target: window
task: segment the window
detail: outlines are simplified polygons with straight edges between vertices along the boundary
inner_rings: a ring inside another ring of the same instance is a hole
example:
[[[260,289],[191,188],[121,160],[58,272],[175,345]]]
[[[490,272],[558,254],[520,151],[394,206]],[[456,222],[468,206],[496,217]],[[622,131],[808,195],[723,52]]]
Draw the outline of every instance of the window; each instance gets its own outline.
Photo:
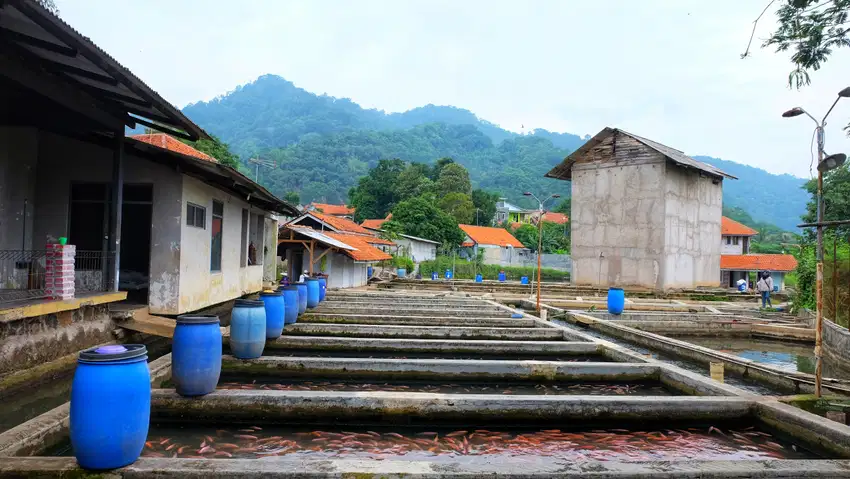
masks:
[[[739,237],[735,236],[737,237],[733,237],[733,245],[738,245],[739,243]]]
[[[212,209],[211,238],[211,271],[221,271],[222,257],[223,225],[223,212],[224,204],[213,199]]]
[[[204,229],[205,229],[206,217],[206,208],[192,203],[187,203],[186,220],[186,225]]]
[[[726,243],[727,245],[731,245],[732,243],[732,238],[729,236],[727,236],[726,239]]]
[[[264,216],[260,214],[251,214],[250,229],[248,252],[248,265],[259,265],[263,263],[264,247]]]
[[[247,266],[248,252],[248,231],[249,215],[248,210],[242,208],[241,229],[241,244],[240,263],[240,267],[244,267]]]

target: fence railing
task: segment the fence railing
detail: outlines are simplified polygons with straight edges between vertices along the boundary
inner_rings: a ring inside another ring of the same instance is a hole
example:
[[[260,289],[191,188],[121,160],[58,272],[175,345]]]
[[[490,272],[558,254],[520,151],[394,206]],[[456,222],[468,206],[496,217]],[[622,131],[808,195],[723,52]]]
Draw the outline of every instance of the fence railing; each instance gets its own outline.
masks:
[[[45,298],[46,262],[46,250],[0,250],[0,303],[6,303]],[[111,263],[112,253],[100,251],[77,251],[75,258],[75,294],[109,291],[112,285],[112,275],[108,273]]]

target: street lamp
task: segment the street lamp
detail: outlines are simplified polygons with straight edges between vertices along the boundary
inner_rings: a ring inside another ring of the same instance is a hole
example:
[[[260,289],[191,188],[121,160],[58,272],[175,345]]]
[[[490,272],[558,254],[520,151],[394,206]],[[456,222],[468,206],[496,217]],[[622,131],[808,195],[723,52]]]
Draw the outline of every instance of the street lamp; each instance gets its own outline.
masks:
[[[838,92],[837,98],[822,119],[819,121],[801,107],[795,107],[785,112],[781,115],[787,118],[796,117],[804,114],[813,120],[816,125],[816,134],[818,153],[817,210],[817,216],[816,228],[817,234],[816,257],[817,264],[816,268],[816,339],[815,354],[816,360],[815,383],[815,393],[817,397],[821,397],[822,381],[822,338],[823,316],[823,212],[823,174],[842,165],[846,160],[846,154],[836,154],[825,156],[824,145],[824,128],[826,119],[841,98],[850,97],[850,86]]]
[[[537,284],[536,309],[539,315],[541,309],[540,305],[541,289],[541,271],[542,237],[542,229],[544,209],[544,204],[551,199],[561,198],[559,194],[552,194],[541,201],[537,196],[530,192],[524,192],[523,195],[532,197],[539,203],[538,226],[538,237],[537,260]]]

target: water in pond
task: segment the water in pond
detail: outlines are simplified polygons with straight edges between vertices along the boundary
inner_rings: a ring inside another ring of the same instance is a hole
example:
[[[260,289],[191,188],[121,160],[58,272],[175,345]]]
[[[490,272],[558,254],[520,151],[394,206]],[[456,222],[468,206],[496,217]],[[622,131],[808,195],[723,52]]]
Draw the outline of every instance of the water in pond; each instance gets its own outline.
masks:
[[[816,362],[812,345],[801,343],[755,339],[711,337],[676,336],[674,338],[725,353],[734,355],[790,372],[800,372],[814,374]],[[830,368],[828,362],[824,366],[824,376],[833,378],[850,379],[850,373]]]
[[[730,429],[712,426],[704,427],[633,429],[567,429],[554,427],[550,429],[507,428],[423,429],[389,430],[377,428],[345,430],[242,426],[185,429],[153,425],[142,457],[201,458],[260,458],[272,456],[287,456],[299,459],[329,459],[334,458],[451,461],[477,456],[523,460],[589,460],[646,461],[803,459],[818,457],[812,453],[763,431],[744,425]],[[59,453],[70,454],[67,448]]]
[[[653,358],[658,360],[704,376],[709,376],[709,368],[701,363],[680,358],[655,351],[642,346],[595,330],[588,327],[584,327],[560,320],[552,320],[553,323],[581,332],[587,335],[613,343],[640,354],[646,355],[651,354]],[[758,382],[731,374],[727,374],[724,379],[725,383],[756,394],[765,395],[782,395],[781,391]]]
[[[670,396],[678,394],[669,390],[657,382],[637,382],[623,383],[601,382],[570,382],[542,384],[536,384],[532,382],[515,382],[481,383],[465,382],[438,384],[422,381],[390,381],[368,382],[350,380],[346,381],[335,379],[323,381],[319,380],[273,379],[253,381],[249,383],[241,382],[225,377],[218,385],[219,389],[270,390],[281,391],[372,391],[417,392],[455,394],[552,395],[624,395],[647,396]]]
[[[284,357],[317,357],[383,359],[435,359],[458,360],[538,360],[568,362],[613,362],[603,355],[591,354],[572,355],[564,354],[527,354],[517,353],[495,354],[481,354],[458,352],[424,352],[406,351],[402,352],[374,351],[299,350],[294,352],[290,350],[278,351],[265,350],[264,356]]]

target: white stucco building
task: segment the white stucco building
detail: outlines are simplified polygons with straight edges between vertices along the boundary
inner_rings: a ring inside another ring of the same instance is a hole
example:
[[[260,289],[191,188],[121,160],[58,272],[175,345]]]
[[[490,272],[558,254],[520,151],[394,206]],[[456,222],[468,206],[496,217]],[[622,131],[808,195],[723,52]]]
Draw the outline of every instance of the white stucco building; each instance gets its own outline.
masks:
[[[785,290],[785,275],[797,267],[797,260],[791,254],[756,254],[750,253],[750,244],[753,237],[759,232],[727,217],[723,217],[721,232],[721,258],[720,262],[721,276],[721,286],[733,288],[741,278],[750,283],[750,273],[769,271],[774,282],[774,288],[780,291]]]
[[[707,164],[695,160],[672,148],[615,128],[605,128],[548,173],[548,177],[572,181],[572,208],[570,216],[573,268],[572,283],[608,286],[640,286],[659,290],[719,285],[721,248],[717,240],[720,236],[723,180],[735,178]]]
[[[507,266],[524,264],[530,257],[531,251],[504,228],[469,225],[458,225],[467,236],[461,246],[467,249],[465,256],[471,259],[476,257],[479,251],[483,252],[484,264],[489,264]]]

